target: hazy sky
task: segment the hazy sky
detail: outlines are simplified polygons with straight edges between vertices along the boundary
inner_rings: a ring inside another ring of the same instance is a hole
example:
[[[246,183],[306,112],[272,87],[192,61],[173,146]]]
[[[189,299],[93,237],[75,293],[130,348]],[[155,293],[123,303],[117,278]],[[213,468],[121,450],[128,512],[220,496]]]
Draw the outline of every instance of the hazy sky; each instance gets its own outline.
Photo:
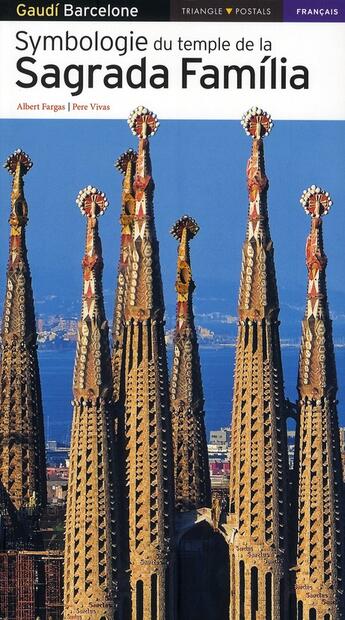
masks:
[[[111,204],[100,223],[105,265],[105,289],[113,290],[119,251],[119,224],[121,176],[114,168],[114,160],[129,147],[135,148],[137,142],[125,121],[0,120],[0,156],[2,163],[15,148],[23,148],[33,160],[34,166],[25,179],[25,192],[29,204],[28,245],[36,299],[49,293],[62,293],[78,298],[81,287],[81,261],[84,247],[85,221],[75,203],[77,192],[87,184],[96,185],[106,193]],[[192,246],[193,269],[199,296],[211,294],[215,299],[222,298],[228,305],[229,313],[234,313],[237,296],[241,255],[248,204],[245,171],[251,145],[239,122],[231,121],[162,121],[156,135],[150,140],[155,184],[155,210],[157,231],[160,243],[164,285],[167,298],[173,301],[177,242],[169,235],[170,226],[185,212],[196,218],[201,229]],[[325,248],[329,258],[328,275],[329,290],[345,293],[345,254],[344,250],[345,220],[345,202],[343,188],[345,152],[344,122],[296,122],[276,121],[271,135],[265,139],[266,171],[270,181],[269,208],[272,235],[274,243],[279,289],[293,288],[295,282],[305,290],[306,274],[304,262],[304,246],[310,223],[299,202],[302,190],[314,183],[323,187],[331,193],[335,204],[324,221]],[[8,247],[8,220],[11,179],[4,169],[0,174],[1,243],[0,268],[0,288],[3,289]],[[304,293],[300,294],[300,306],[304,305]]]

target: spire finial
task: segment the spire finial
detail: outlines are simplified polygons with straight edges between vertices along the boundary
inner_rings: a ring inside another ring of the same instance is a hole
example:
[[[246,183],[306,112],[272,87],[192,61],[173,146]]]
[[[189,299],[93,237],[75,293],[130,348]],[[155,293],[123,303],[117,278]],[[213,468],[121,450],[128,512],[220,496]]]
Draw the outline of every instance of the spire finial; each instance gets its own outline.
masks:
[[[171,229],[171,235],[177,240],[181,240],[184,228],[185,230],[186,228],[188,240],[192,239],[196,235],[200,229],[195,219],[187,215],[185,215],[179,218]]]
[[[24,195],[24,184],[23,177],[31,168],[33,164],[29,156],[21,149],[16,149],[7,159],[4,166],[13,177],[11,197],[11,213],[9,221],[13,233],[17,237],[20,230],[23,233],[28,220],[28,207]]]
[[[311,230],[307,239],[305,252],[308,275],[308,299],[306,311],[308,318],[315,317],[324,318],[328,314],[327,305],[327,296],[325,276],[325,269],[327,265],[327,257],[324,251],[322,231],[322,217],[327,214],[333,203],[328,192],[315,185],[313,185],[303,192],[300,201],[305,211],[311,218]]]
[[[135,208],[135,202],[133,194],[133,179],[135,171],[135,167],[138,157],[137,152],[130,148],[119,156],[114,165],[123,176],[122,197],[122,217],[128,216]]]
[[[30,170],[33,165],[33,163],[28,155],[21,149],[18,149],[12,153],[7,159],[4,166],[13,177],[16,173],[18,164],[20,164],[20,170],[23,177]]]
[[[114,166],[124,175],[127,171],[128,163],[131,162],[135,164],[137,160],[137,152],[130,148],[125,151],[125,152],[121,154],[115,162]]]
[[[306,213],[310,215],[313,218],[319,218],[328,213],[333,203],[331,199],[330,194],[326,191],[315,185],[311,185],[309,188],[303,191],[300,201]]]
[[[273,126],[273,122],[271,118],[271,115],[264,111],[260,108],[254,106],[242,116],[241,123],[247,135],[252,137],[254,139],[258,139],[262,138],[266,136],[270,133]]]
[[[199,232],[199,227],[195,219],[187,215],[183,215],[175,224],[171,230],[172,236],[179,242],[177,266],[177,276],[175,286],[177,293],[177,318],[176,331],[180,332],[189,326],[191,321],[193,321],[192,310],[192,296],[195,286],[192,276],[189,248],[189,241]]]
[[[82,214],[89,218],[96,218],[104,213],[109,204],[105,195],[102,191],[90,185],[80,191],[77,197],[76,202],[80,209]]]
[[[146,138],[155,134],[160,124],[157,118],[157,115],[150,111],[145,107],[139,106],[129,115],[128,122],[131,129],[132,133],[140,138]]]

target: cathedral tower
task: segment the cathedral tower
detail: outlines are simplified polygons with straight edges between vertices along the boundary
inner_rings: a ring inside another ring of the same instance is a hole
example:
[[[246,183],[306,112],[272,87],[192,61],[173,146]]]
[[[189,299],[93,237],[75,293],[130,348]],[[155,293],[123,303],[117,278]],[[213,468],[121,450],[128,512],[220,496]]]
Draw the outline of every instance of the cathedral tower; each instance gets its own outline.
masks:
[[[82,262],[83,272],[82,312],[78,328],[78,338],[75,362],[73,388],[73,415],[66,519],[64,581],[64,620],[78,617],[82,620],[113,620],[116,607],[117,587],[116,500],[114,461],[114,433],[111,362],[108,338],[108,328],[103,304],[102,277],[103,264],[101,243],[98,231],[98,216],[103,214],[108,204],[105,195],[97,189],[90,186],[79,192],[77,203],[87,220],[85,255]]]
[[[306,246],[306,262],[308,275],[307,302],[302,328],[302,338],[300,355],[298,387],[299,393],[299,482],[296,590],[298,620],[337,620],[345,616],[344,587],[344,527],[345,517],[343,493],[342,466],[340,454],[338,418],[336,403],[337,383],[331,321],[328,306],[325,271],[327,260],[323,247],[322,226],[322,216],[328,212],[332,204],[329,194],[318,187],[313,186],[303,193],[301,202],[311,219],[311,229]]]
[[[153,197],[154,184],[152,177],[149,149],[149,138],[155,133],[159,123],[155,115],[142,107],[138,107],[130,116],[129,123],[133,133],[140,139],[135,171],[134,188],[135,200],[133,218],[133,243],[128,273],[128,293],[124,310],[125,321],[123,339],[123,381],[121,387],[124,410],[118,413],[125,418],[126,468],[126,480],[129,528],[129,562],[132,598],[132,620],[170,620],[173,616],[173,595],[172,587],[173,573],[171,543],[173,532],[173,478],[168,377],[164,331],[164,308],[158,245],[154,224]]]
[[[173,366],[170,387],[173,435],[175,494],[175,507],[180,512],[192,510],[202,507],[210,507],[211,503],[210,479],[204,417],[204,400],[198,346],[193,313],[192,297],[195,286],[192,277],[190,258],[189,241],[197,234],[199,227],[194,219],[184,216],[176,222],[171,232],[179,243],[178,251],[176,288],[177,294],[176,329],[175,328]]]
[[[5,166],[13,178],[11,199],[10,228],[10,241],[6,291],[2,324],[2,355],[0,377],[0,476],[4,491],[15,509],[23,514],[40,515],[46,503],[46,477],[44,431],[41,392],[36,343],[37,338],[34,307],[30,270],[27,255],[25,230],[28,219],[28,207],[24,194],[24,176],[32,166],[30,158],[19,148],[7,160]]]
[[[268,114],[257,108],[253,108],[243,117],[242,124],[246,132],[252,139],[252,150],[247,169],[249,204],[246,239],[243,246],[242,265],[238,312],[239,316],[234,383],[230,469],[229,524],[231,533],[230,552],[230,620],[275,620],[287,618],[287,594],[288,588],[287,553],[287,456],[284,391],[278,325],[279,306],[276,282],[272,242],[269,229],[267,202],[268,180],[265,173],[263,139],[271,131],[272,121]]]

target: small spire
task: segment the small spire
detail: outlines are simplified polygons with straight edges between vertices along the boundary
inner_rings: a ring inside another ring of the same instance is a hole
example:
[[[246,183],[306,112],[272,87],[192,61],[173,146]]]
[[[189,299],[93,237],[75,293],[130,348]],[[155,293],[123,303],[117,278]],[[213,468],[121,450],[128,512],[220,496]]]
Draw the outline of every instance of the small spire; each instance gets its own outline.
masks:
[[[132,149],[128,149],[123,153],[119,156],[115,163],[115,167],[120,173],[124,175],[123,186],[122,188],[124,193],[132,194],[133,176],[137,159],[137,152]]]
[[[270,235],[267,205],[267,192],[269,184],[265,171],[263,138],[269,134],[273,126],[271,116],[260,108],[252,107],[247,113],[243,115],[241,123],[247,135],[252,137],[252,150],[247,166],[247,182],[249,201],[248,217],[246,239],[243,249],[243,255],[242,272],[239,297],[240,318],[258,319],[267,316],[278,308],[278,297],[276,287],[273,257],[273,247]]]
[[[117,402],[120,394],[120,388],[122,361],[122,351],[123,333],[125,317],[125,311],[128,295],[128,272],[130,265],[133,243],[133,227],[135,211],[135,199],[133,186],[137,153],[132,149],[128,149],[119,157],[115,163],[115,167],[123,174],[122,195],[121,212],[120,220],[121,228],[120,253],[118,268],[116,294],[115,299],[112,329],[113,349],[112,355],[114,400]]]
[[[171,589],[173,581],[174,550],[171,541],[173,533],[173,475],[171,447],[171,413],[169,400],[168,375],[164,329],[164,304],[159,259],[159,247],[155,231],[153,195],[154,187],[149,149],[149,139],[155,132],[158,126],[157,116],[140,105],[131,115],[128,122],[133,132],[138,138],[138,154],[135,166],[133,189],[135,199],[129,261],[126,301],[124,309],[123,346],[119,343],[123,355],[118,365],[121,370],[119,395],[115,394],[117,401],[117,444],[122,455],[119,460],[123,468],[124,487],[122,511],[128,526],[127,530],[128,560],[132,610],[141,607],[142,618],[151,618],[154,608],[161,619],[169,617],[173,593]],[[117,353],[116,344],[113,353],[113,369]],[[155,592],[151,584],[156,580]],[[140,600],[140,591],[145,594]]]
[[[312,609],[318,618],[340,618],[344,605],[344,509],[342,469],[336,395],[337,383],[332,327],[328,306],[326,279],[327,258],[323,248],[322,217],[328,213],[332,203],[329,193],[317,186],[313,185],[303,192],[300,202],[311,219],[311,230],[306,242],[306,262],[308,277],[306,310],[302,324],[302,335],[300,352],[298,385],[299,403],[296,451],[298,459],[298,478],[299,482],[298,507],[298,522],[296,594],[298,604],[307,618]]]
[[[195,286],[192,277],[189,248],[189,242],[199,232],[199,227],[196,220],[186,215],[177,221],[171,230],[172,236],[179,241],[177,268],[177,277],[175,285],[177,293],[177,320],[176,327],[177,331],[181,331],[189,325],[192,314],[192,296]]]
[[[247,181],[249,200],[247,231],[243,247],[238,312],[239,318],[236,348],[231,429],[229,507],[230,557],[234,558],[230,564],[232,592],[230,603],[230,617],[238,617],[242,605],[244,613],[260,603],[259,617],[287,617],[288,581],[288,469],[286,427],[286,410],[279,333],[279,307],[275,274],[273,244],[270,236],[267,200],[268,180],[265,173],[263,138],[268,135],[273,124],[270,115],[258,108],[252,108],[243,117],[242,124],[246,132],[252,139],[252,151],[247,167]],[[259,592],[254,593],[250,579],[241,579],[238,569],[239,563],[250,576],[250,565],[256,567]],[[270,597],[264,594],[266,576],[270,575]]]
[[[177,264],[176,290],[177,294],[176,327],[174,337],[174,353],[170,389],[172,416],[175,490],[175,506],[178,512],[182,512],[210,506],[211,502],[210,480],[204,417],[204,401],[200,362],[192,302],[192,297],[195,286],[192,276],[189,247],[189,242],[199,232],[199,226],[193,218],[186,215],[177,221],[171,230],[172,236],[179,242]]]
[[[128,122],[133,134],[139,138],[138,153],[136,164],[133,188],[135,196],[135,203],[133,233],[133,253],[129,273],[129,293],[125,311],[126,320],[133,319],[145,320],[157,312],[164,311],[161,278],[158,256],[158,246],[154,222],[153,203],[153,195],[154,185],[152,177],[148,138],[156,133],[159,123],[156,115],[143,106],[139,106],[130,114]]]
[[[20,149],[16,149],[7,159],[4,166],[13,177],[11,197],[11,209],[9,221],[11,227],[10,234],[10,246],[9,269],[15,268],[22,255],[23,251],[26,252],[25,247],[25,227],[28,221],[28,208],[24,193],[24,183],[23,178],[31,168],[33,164],[29,156]]]
[[[322,217],[328,213],[333,203],[330,197],[329,193],[314,185],[304,191],[300,200],[303,207],[307,214],[311,216],[311,231],[307,239],[306,248],[306,262],[308,273],[308,296],[306,312],[306,317],[322,318],[325,312],[328,317],[327,291],[326,293],[325,269],[327,264],[327,258],[323,246],[322,223]]]
[[[37,530],[38,524],[35,517],[40,514],[46,503],[46,482],[43,416],[39,371],[37,355],[37,336],[33,296],[25,236],[25,230],[28,219],[28,206],[25,198],[23,178],[33,165],[29,156],[22,149],[18,149],[8,157],[4,166],[13,177],[11,197],[9,255],[7,271],[7,278],[1,334],[2,340],[1,346],[2,354],[0,373],[0,382],[2,386],[0,397],[0,450],[1,454],[0,477],[12,504],[19,511],[24,510],[26,517],[30,514],[28,521],[32,530]]]
[[[115,161],[115,166],[123,175],[121,214],[120,218],[121,230],[120,253],[115,304],[115,308],[113,320],[113,327],[112,331],[114,344],[119,339],[122,329],[124,318],[124,309],[126,302],[128,290],[127,283],[127,272],[129,265],[131,251],[133,226],[135,210],[135,200],[133,188],[133,184],[135,171],[135,166],[137,159],[137,153],[132,149],[128,149]]]
[[[79,192],[76,203],[87,220],[85,254],[82,262],[83,272],[82,307],[78,330],[73,383],[73,414],[65,531],[64,574],[64,618],[81,617],[113,618],[116,613],[118,585],[119,556],[118,537],[118,471],[115,461],[114,412],[112,394],[112,374],[107,322],[105,316],[102,286],[102,276],[103,266],[101,241],[98,232],[98,217],[104,214],[108,204],[105,194],[95,187],[89,186]]]
[[[101,242],[98,232],[98,217],[104,214],[108,204],[105,194],[100,190],[90,185],[80,191],[76,200],[82,214],[86,216],[87,222],[85,253],[82,263],[83,269],[83,283],[81,328],[82,332],[79,340],[76,358],[74,380],[75,397],[80,398],[80,391],[87,389],[95,394],[109,382],[108,353],[108,333],[103,301],[102,282],[103,263]]]
[[[327,295],[326,276],[327,257],[324,251],[322,227],[322,217],[328,213],[333,203],[328,192],[315,185],[313,185],[304,191],[300,201],[305,211],[311,218],[311,230],[306,243],[306,263],[308,276],[307,291],[307,299],[303,329],[300,363],[299,387],[302,394],[311,397],[319,395],[331,388],[336,391],[336,376],[331,323],[329,312]]]

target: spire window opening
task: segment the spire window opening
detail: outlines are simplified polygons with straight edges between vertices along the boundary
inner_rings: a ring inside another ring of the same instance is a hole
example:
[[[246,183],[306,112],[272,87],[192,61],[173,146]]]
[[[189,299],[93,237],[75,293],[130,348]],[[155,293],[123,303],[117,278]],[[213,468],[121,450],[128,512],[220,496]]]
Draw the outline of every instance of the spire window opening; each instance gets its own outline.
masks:
[[[279,593],[279,597],[280,615],[280,620],[285,620],[285,584],[284,577],[280,579]]]
[[[317,618],[316,610],[315,608],[311,608],[309,611],[309,620],[316,620]]]
[[[301,601],[298,602],[297,615],[297,620],[303,620],[303,602]]]
[[[258,571],[257,567],[252,567],[251,572],[251,620],[256,620],[257,613],[258,609]]]
[[[157,575],[152,573],[151,578],[151,620],[157,620]]]
[[[239,563],[239,585],[240,607],[240,612],[239,617],[240,615],[240,620],[245,620],[245,571],[244,562],[241,560]]]
[[[142,580],[138,580],[136,584],[136,620],[144,620],[143,613],[143,582]]]
[[[272,620],[272,573],[270,572],[266,573],[265,580],[265,591],[266,611],[266,620]]]

